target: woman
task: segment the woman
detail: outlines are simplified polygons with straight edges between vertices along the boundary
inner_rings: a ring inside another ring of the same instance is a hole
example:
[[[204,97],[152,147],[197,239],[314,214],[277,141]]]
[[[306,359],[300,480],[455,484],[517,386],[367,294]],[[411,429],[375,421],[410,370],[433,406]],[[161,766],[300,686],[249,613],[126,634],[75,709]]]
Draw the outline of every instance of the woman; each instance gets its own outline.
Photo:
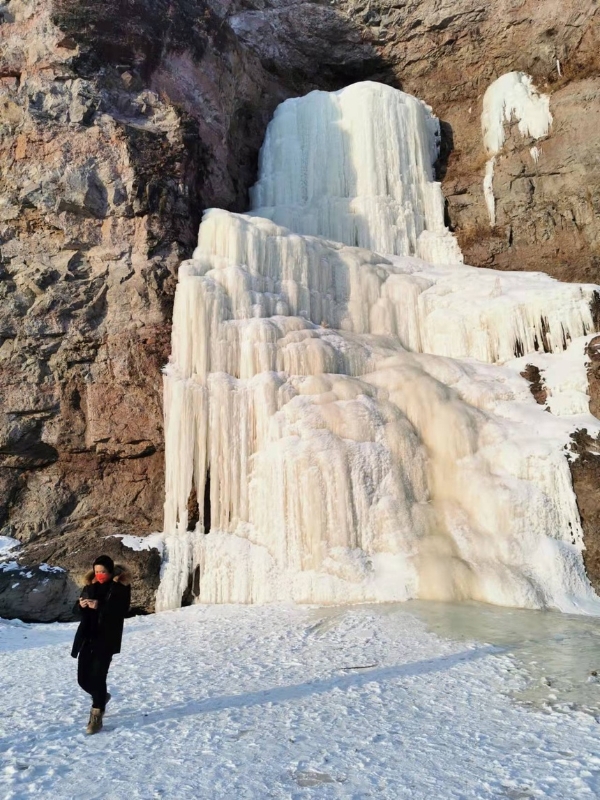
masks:
[[[120,652],[124,621],[130,605],[129,575],[123,567],[115,564],[109,556],[103,555],[94,560],[93,569],[85,577],[85,584],[75,608],[82,617],[75,636],[71,655],[78,660],[78,682],[81,688],[92,696],[92,707],[86,732],[93,735],[101,730],[105,707],[110,697],[107,691],[106,682],[107,675],[113,655]]]

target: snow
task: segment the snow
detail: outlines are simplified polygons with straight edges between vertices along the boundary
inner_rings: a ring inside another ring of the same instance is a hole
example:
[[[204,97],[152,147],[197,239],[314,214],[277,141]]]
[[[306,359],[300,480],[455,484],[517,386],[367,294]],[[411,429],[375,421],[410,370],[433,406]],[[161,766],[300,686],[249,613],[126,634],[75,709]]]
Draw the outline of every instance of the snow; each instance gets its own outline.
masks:
[[[502,149],[505,139],[505,124],[510,124],[515,118],[520,134],[524,137],[530,137],[537,140],[547,136],[552,123],[552,116],[549,109],[549,97],[539,92],[534,85],[531,77],[524,73],[515,71],[502,75],[489,86],[484,95],[481,122],[484,146],[489,156],[483,186],[485,198],[492,226],[496,224],[495,203],[493,192],[493,176],[496,157]],[[532,158],[537,165],[540,152],[536,146],[530,150]]]
[[[26,578],[33,578],[33,572],[27,570],[27,568],[22,566],[16,561],[9,557],[13,555],[15,550],[21,547],[21,542],[13,538],[4,536],[0,536],[0,571],[21,571],[19,577]],[[40,570],[46,572],[64,572],[62,568],[53,566],[43,563],[38,565]],[[12,588],[18,585],[17,582]]]
[[[505,123],[510,123],[514,117],[518,124],[519,131],[522,136],[540,139],[548,134],[552,121],[552,116],[549,109],[549,97],[539,92],[533,84],[531,77],[522,72],[511,72],[503,75],[493,82],[486,91],[483,102],[482,127],[485,149],[492,155],[499,153],[505,141]]]
[[[109,538],[120,538],[123,545],[128,548],[135,551],[141,551],[156,548],[162,555],[164,544],[164,537],[162,533],[155,533],[145,536],[140,536],[116,534]]]
[[[538,367],[544,387],[547,393],[547,406],[553,414],[558,416],[589,415],[586,425],[581,424],[580,427],[588,427],[591,434],[597,431],[600,424],[597,419],[589,414],[589,402],[587,368],[590,359],[585,355],[586,346],[597,334],[590,334],[573,340],[566,350],[561,353],[551,355],[541,352],[532,353],[509,362],[507,366],[521,372],[530,364]]]
[[[203,218],[193,259],[180,266],[174,309],[171,357],[165,375],[166,502],[164,527],[166,550],[156,608],[177,608],[191,576],[196,601],[254,603],[285,601],[335,603],[403,600],[416,597],[445,600],[473,599],[506,605],[599,614],[600,604],[586,576],[582,559],[583,535],[564,447],[572,431],[590,418],[587,408],[561,378],[563,367],[543,366],[554,386],[551,403],[563,416],[550,415],[536,403],[512,362],[517,355],[557,354],[595,329],[591,311],[599,286],[562,284],[543,274],[498,272],[454,264],[436,264],[408,255],[387,255],[287,229],[269,219],[212,209]],[[436,128],[418,100],[386,87],[365,83],[331,96],[319,92],[281,106],[265,144],[256,194],[301,210],[289,219],[303,229],[310,185],[325,200],[349,184],[334,164],[342,127],[354,160],[372,164],[372,145],[384,146],[356,108],[377,112],[382,126],[400,130],[399,176],[375,177],[372,192],[406,190],[405,219],[423,220],[423,191],[436,149]],[[569,372],[581,386],[583,351],[568,351]],[[189,531],[188,502],[194,488],[198,502],[199,522]],[[205,491],[210,492],[210,534],[205,536]],[[448,233],[421,226],[420,239]],[[338,125],[332,125],[331,108],[339,110]],[[311,132],[314,123],[320,132],[319,147]],[[443,217],[442,198],[438,196],[438,218]]]
[[[463,260],[455,238],[444,225],[442,185],[434,180],[433,166],[439,154],[440,122],[422,100],[382,84],[361,81],[334,93],[315,91],[304,97],[287,100],[278,107],[268,128],[260,156],[259,179],[251,191],[251,212],[299,233],[319,236],[381,252],[403,255],[415,255],[437,263],[455,263]]]
[[[58,572],[62,572],[66,571],[63,568],[43,563],[39,565],[39,569],[45,572],[49,572],[54,573]]]
[[[27,568],[21,565],[16,561],[4,561],[0,562],[0,571],[20,571],[20,578],[34,578],[34,573]],[[40,571],[53,573],[66,571],[62,568],[42,563],[38,565]]]
[[[4,556],[14,549],[21,546],[21,542],[18,540],[10,537],[4,536],[0,536],[0,557]]]
[[[534,146],[530,148],[530,155],[535,165],[536,164],[537,165],[541,156],[542,152],[541,148],[536,147],[538,146]]]
[[[508,649],[484,643],[491,639],[454,641],[434,635],[412,613],[396,608],[344,608],[195,606],[178,611],[126,621],[123,652],[114,658],[108,680],[112,696],[102,733],[88,738],[84,733],[90,701],[76,686],[76,663],[68,656],[75,625],[32,625],[0,623],[3,705],[0,720],[0,766],[5,800],[35,797],[74,798],[215,798],[296,800],[375,797],[384,800],[494,800],[502,797],[595,798],[600,791],[599,725],[590,713],[524,705],[518,698],[532,678]]]

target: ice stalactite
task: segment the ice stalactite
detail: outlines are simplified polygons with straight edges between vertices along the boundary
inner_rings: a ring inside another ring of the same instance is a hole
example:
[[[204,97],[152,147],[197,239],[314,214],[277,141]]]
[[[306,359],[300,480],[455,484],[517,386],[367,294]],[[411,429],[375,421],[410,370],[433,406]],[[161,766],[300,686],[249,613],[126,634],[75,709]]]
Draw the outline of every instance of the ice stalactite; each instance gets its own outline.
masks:
[[[581,529],[567,463],[560,449],[570,424],[537,407],[517,369],[505,363],[528,352],[561,352],[569,342],[594,330],[591,308],[597,287],[561,284],[542,274],[500,273],[455,264],[430,263],[413,256],[424,233],[442,253],[449,240],[443,222],[443,198],[437,193],[438,213],[424,210],[422,188],[428,184],[436,151],[436,128],[421,103],[389,88],[368,84],[333,95],[333,105],[318,92],[288,104],[279,117],[293,111],[294,123],[274,124],[264,149],[285,148],[285,137],[290,136],[289,165],[263,152],[258,186],[265,194],[269,216],[298,226],[295,233],[267,218],[211,210],[205,213],[193,259],[181,265],[173,315],[172,353],[165,375],[166,482],[165,527],[167,554],[156,608],[178,607],[193,575],[193,595],[203,602],[353,602],[425,598],[454,599],[471,598],[509,605],[577,610],[594,607],[595,597],[583,570]],[[360,205],[339,204],[341,176],[336,148],[343,147],[360,173],[362,160],[375,169],[372,153],[376,126],[359,126],[373,108],[383,115],[396,149],[404,146],[399,130],[419,157],[405,170],[405,154],[385,155],[390,174],[351,196],[374,199],[363,234],[391,242],[404,255],[386,255],[306,233],[325,208],[337,235],[353,229]],[[195,491],[199,518],[194,531],[189,531],[188,500]],[[340,125],[331,125],[331,108],[337,109],[341,99],[347,104]],[[319,186],[318,214],[309,194],[302,194],[304,185]],[[376,214],[396,213],[391,234]],[[210,534],[205,531],[208,485],[210,493]],[[413,109],[406,120],[399,108]]]
[[[510,124],[513,119],[517,122],[520,135],[538,140],[548,135],[552,122],[552,116],[549,109],[549,97],[539,92],[533,84],[531,77],[522,72],[511,72],[503,75],[491,84],[485,92],[481,120],[484,147],[489,156],[483,185],[484,193],[492,227],[496,224],[495,201],[493,190],[493,177],[496,158],[502,149],[505,139],[505,125]],[[536,148],[531,154],[536,164],[541,152]]]

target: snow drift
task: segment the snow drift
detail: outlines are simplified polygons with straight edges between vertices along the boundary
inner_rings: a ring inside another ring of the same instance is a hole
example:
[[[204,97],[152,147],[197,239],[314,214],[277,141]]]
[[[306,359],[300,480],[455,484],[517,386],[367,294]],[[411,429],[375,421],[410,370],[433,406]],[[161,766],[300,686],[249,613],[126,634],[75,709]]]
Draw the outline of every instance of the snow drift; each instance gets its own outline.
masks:
[[[456,242],[443,223],[443,196],[433,176],[440,126],[424,103],[389,87],[366,82],[332,94],[318,92],[281,104],[267,132],[251,217],[213,209],[205,214],[193,259],[181,265],[173,318],[172,356],[165,372],[166,475],[165,528],[167,553],[156,608],[176,608],[187,591],[201,602],[331,602],[471,598],[499,604],[581,610],[598,608],[582,564],[582,533],[567,462],[561,450],[566,424],[536,405],[518,371],[503,363],[536,350],[555,354],[594,329],[591,308],[597,287],[561,284],[542,274],[497,273],[463,266]]]

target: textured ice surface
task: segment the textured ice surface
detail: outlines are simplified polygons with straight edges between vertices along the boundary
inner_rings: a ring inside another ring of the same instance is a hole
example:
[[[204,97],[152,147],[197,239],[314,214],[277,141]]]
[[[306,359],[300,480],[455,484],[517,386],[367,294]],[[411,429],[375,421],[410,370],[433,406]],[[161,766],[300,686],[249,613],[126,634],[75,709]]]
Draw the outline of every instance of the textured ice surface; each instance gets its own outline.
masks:
[[[533,84],[531,77],[522,72],[511,72],[503,75],[491,84],[486,91],[483,102],[482,125],[484,144],[488,153],[495,155],[501,150],[505,139],[505,125],[516,119],[521,136],[539,139],[548,134],[552,121],[552,116],[549,109],[549,97],[539,92]]]
[[[493,177],[495,158],[502,149],[505,139],[505,126],[515,120],[522,136],[539,139],[548,135],[553,120],[549,108],[549,97],[539,92],[533,84],[531,77],[522,72],[511,72],[503,75],[491,84],[484,95],[481,121],[484,146],[489,155],[483,187],[491,224],[495,226],[495,201],[493,193]],[[541,152],[536,146],[530,149],[532,160],[537,164]]]
[[[600,717],[600,680],[598,676],[598,654],[600,650],[600,629],[596,618],[535,610],[514,609],[475,603],[439,603],[416,600],[400,606],[382,607],[386,611],[397,608],[424,619],[433,633],[459,641],[480,641],[501,648],[527,676],[526,683],[510,694],[521,704],[548,712],[552,710],[568,713],[576,709],[586,712],[598,721]]]
[[[590,360],[585,354],[585,347],[596,334],[592,334],[573,340],[566,350],[557,354],[550,354],[542,352],[530,353],[510,362],[508,366],[522,372],[528,364],[532,364],[540,369],[540,377],[547,394],[546,405],[553,414],[566,417],[589,414],[589,401],[587,368]],[[595,417],[589,417],[589,424],[593,431],[598,423]]]
[[[277,600],[330,603],[428,598],[449,600],[469,598],[507,605],[593,611],[599,609],[582,564],[582,533],[568,466],[561,449],[579,418],[553,416],[537,405],[512,361],[523,354],[559,353],[572,341],[593,331],[591,307],[597,287],[561,284],[542,274],[500,273],[461,265],[437,265],[409,256],[389,256],[288,230],[267,219],[212,210],[204,216],[194,257],[180,267],[174,310],[171,360],[165,372],[166,480],[165,525],[167,555],[156,607],[176,607],[187,588],[202,602],[263,602]],[[384,101],[412,108],[404,95],[369,84],[345,96],[371,109]],[[309,169],[324,170],[331,126],[325,127],[320,138],[312,142],[310,169],[302,158],[289,160],[321,186]],[[263,182],[282,203],[296,173],[276,170]],[[415,99],[413,123],[425,153],[435,152],[435,128],[424,125]],[[373,143],[357,123],[350,138],[356,161],[369,160]],[[322,92],[304,98],[307,120],[324,116]],[[408,202],[418,220],[421,198],[413,184],[426,184],[425,176],[413,173]],[[189,499],[196,494],[199,522],[189,519]],[[205,536],[204,512],[210,506],[210,533]],[[337,170],[328,179],[336,192]],[[354,119],[367,118],[348,105]]]
[[[260,157],[260,177],[251,194],[252,213],[268,218],[299,233],[316,235],[381,252],[403,255],[416,255],[437,263],[454,263],[463,259],[454,237],[444,225],[442,186],[434,178],[433,165],[438,158],[440,135],[439,122],[426,104],[414,97],[381,84],[363,81],[334,93],[315,91],[304,97],[287,100],[279,106],[268,129]]]

